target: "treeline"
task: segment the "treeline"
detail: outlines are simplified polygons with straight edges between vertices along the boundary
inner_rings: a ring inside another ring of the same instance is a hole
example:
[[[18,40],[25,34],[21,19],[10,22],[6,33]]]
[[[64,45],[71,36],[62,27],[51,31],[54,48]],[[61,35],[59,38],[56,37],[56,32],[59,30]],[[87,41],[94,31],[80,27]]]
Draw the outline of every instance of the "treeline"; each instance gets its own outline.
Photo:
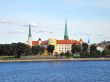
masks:
[[[10,44],[0,44],[0,56],[15,56],[16,58],[20,58],[22,54],[26,55],[27,54],[31,54],[31,50],[29,46],[28,46],[23,43],[14,43]]]
[[[32,55],[40,55],[44,54],[45,50],[47,50],[49,54],[49,55],[53,55],[53,52],[55,48],[53,45],[48,45],[47,47],[43,46],[38,46],[40,45],[35,46],[31,46],[33,47],[31,48],[25,44],[23,43],[14,43],[10,44],[0,44],[0,56],[15,56],[16,58],[20,58],[23,54],[23,56]],[[56,56],[60,56],[73,57],[88,58],[93,58],[106,57],[110,57],[110,45],[106,46],[106,48],[102,51],[97,50],[97,45],[94,44],[89,46],[87,43],[83,43],[82,45],[77,44],[73,44],[71,47],[71,52],[67,51],[68,52],[64,53],[63,52],[59,54],[57,53],[55,53]]]
[[[89,46],[87,43],[83,43],[82,45],[77,44],[73,44],[71,48],[71,54],[70,52],[62,53],[61,52],[60,56],[73,57],[87,58],[93,58],[106,57],[110,57],[110,45],[106,46],[106,48],[102,51],[97,50],[97,45],[93,44]]]
[[[54,50],[54,46],[52,45],[50,45],[46,48],[43,46],[38,46],[40,45],[30,47],[30,46],[27,45],[23,43],[14,43],[10,44],[0,44],[0,56],[15,56],[15,58],[20,58],[22,54],[23,56],[32,55],[40,55],[44,54],[45,49],[46,49],[48,50],[49,54],[52,54]]]

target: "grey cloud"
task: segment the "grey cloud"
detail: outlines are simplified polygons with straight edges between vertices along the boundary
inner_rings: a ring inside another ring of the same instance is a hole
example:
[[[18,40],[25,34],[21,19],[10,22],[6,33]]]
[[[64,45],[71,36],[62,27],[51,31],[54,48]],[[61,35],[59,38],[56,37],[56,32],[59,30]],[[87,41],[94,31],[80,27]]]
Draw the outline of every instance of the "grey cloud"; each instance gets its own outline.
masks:
[[[24,30],[14,30],[10,31],[7,31],[8,34],[13,34],[22,33],[26,33],[26,31]]]
[[[26,27],[30,24],[32,27],[36,27],[37,25],[38,24],[32,21],[27,20],[23,20],[25,21],[18,19],[0,19],[0,23],[4,24],[8,24],[21,25],[24,27]]]
[[[15,24],[15,21],[14,20],[6,19],[0,19],[0,23],[11,24]]]
[[[37,31],[37,33],[54,33],[52,31],[48,31],[40,30],[42,31]]]

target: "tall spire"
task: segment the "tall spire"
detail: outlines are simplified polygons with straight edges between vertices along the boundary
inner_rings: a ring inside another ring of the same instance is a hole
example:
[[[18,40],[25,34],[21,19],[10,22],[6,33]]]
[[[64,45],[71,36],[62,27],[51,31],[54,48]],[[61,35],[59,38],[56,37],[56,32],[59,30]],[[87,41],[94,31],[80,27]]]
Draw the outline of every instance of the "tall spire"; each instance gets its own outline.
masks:
[[[88,37],[88,44],[90,44],[90,41]]]
[[[29,33],[28,37],[29,37],[33,36],[31,34],[31,25],[29,23]]]
[[[28,40],[28,44],[31,48],[32,46],[32,40],[31,29],[31,25],[29,23],[29,29]]]
[[[67,25],[67,19],[66,17],[65,24],[65,29],[64,36],[64,40],[69,40],[68,32]]]

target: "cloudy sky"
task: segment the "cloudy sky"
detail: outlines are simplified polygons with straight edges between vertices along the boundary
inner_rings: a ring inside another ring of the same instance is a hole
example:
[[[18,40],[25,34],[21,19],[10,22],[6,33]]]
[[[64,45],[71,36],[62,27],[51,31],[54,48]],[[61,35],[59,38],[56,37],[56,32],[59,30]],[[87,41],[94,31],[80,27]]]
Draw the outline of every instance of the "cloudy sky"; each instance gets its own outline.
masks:
[[[110,0],[0,0],[0,43],[6,43],[19,42],[23,42],[27,41],[28,31],[28,24],[31,24],[32,26],[32,36],[33,40],[38,40],[39,37],[43,39],[41,40],[45,40],[49,38],[49,37],[53,37],[59,39],[63,39],[65,22],[66,17],[68,21],[68,27],[69,35],[70,39],[74,39],[79,40],[81,37],[86,43],[89,38],[91,42],[92,43],[96,42],[95,43],[105,40],[110,40]]]

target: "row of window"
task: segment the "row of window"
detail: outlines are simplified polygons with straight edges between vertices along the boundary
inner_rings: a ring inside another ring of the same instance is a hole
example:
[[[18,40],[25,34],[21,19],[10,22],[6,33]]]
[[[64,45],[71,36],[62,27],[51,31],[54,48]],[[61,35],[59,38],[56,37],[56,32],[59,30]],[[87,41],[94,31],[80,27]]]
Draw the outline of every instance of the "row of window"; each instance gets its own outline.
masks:
[[[56,45],[56,47],[70,47],[72,45],[70,44],[58,44],[60,45]]]
[[[59,48],[59,50],[64,50],[62,49],[70,50],[72,48]]]
[[[60,54],[62,52],[67,52],[69,50],[59,50]]]

